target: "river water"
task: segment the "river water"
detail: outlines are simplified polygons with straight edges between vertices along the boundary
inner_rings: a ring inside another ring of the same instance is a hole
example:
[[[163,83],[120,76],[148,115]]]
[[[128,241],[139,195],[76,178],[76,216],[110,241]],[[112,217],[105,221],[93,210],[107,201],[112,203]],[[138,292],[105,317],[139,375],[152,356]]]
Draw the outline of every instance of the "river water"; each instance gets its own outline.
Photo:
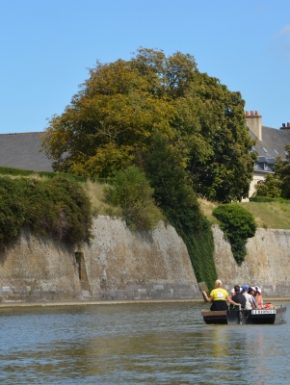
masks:
[[[243,384],[271,385],[290,384],[290,308],[286,313],[286,323],[281,325],[204,325],[200,312],[206,306],[189,303],[155,303],[151,304],[103,305],[24,309],[1,309],[0,348],[0,385],[45,384],[78,385],[82,384],[117,385],[183,385],[191,384],[214,385]]]

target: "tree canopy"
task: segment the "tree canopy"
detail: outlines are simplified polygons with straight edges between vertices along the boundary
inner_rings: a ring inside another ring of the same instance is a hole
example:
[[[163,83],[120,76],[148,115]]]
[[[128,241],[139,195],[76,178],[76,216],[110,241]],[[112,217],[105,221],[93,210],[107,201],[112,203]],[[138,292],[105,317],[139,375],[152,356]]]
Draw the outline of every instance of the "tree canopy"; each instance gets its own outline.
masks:
[[[120,60],[107,64],[97,64],[86,81],[62,114],[52,117],[46,135],[44,146],[49,157],[53,158],[55,171],[67,171],[79,175],[106,178],[112,176],[117,170],[125,168],[133,164],[143,168],[144,158],[156,134],[160,135],[178,156],[178,162],[189,177],[194,190],[212,200],[227,201],[234,199],[240,199],[247,194],[253,167],[253,158],[250,151],[252,145],[244,119],[244,102],[238,92],[231,92],[215,78],[199,71],[193,56],[179,52],[167,57],[161,50],[141,48],[130,60]]]

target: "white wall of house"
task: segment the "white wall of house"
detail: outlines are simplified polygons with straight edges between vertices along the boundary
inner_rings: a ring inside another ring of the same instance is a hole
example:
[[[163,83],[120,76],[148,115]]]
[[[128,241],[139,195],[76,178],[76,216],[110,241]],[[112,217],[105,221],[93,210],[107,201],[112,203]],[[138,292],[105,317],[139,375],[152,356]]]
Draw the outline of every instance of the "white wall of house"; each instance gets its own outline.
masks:
[[[265,180],[265,175],[262,175],[254,174],[252,180],[250,184],[249,191],[249,192],[248,196],[251,197],[256,192],[257,186],[258,183]]]

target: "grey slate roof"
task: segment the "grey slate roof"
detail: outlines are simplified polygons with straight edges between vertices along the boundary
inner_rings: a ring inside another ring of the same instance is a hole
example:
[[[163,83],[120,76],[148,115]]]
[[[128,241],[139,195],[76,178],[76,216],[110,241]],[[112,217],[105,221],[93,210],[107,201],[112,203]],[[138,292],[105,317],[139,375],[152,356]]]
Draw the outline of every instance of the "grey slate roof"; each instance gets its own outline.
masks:
[[[280,129],[276,129],[268,127],[262,126],[262,141],[258,140],[256,136],[251,132],[250,133],[253,138],[256,142],[253,149],[257,154],[257,159],[256,163],[254,167],[254,171],[263,173],[272,172],[276,159],[279,155],[284,160],[286,155],[285,149],[285,145],[290,144],[290,128]]]
[[[7,167],[38,171],[52,171],[52,162],[45,154],[42,148],[42,139],[45,132],[32,132],[29,133],[0,134],[0,166]],[[279,129],[262,126],[262,141],[258,140],[256,136],[250,131],[251,136],[256,142],[253,149],[258,155],[256,163],[254,167],[254,171],[262,173],[272,172],[275,160],[279,155],[285,160],[285,145],[290,143],[290,128]]]
[[[42,139],[45,132],[33,132],[29,133],[0,134],[0,166],[37,171],[52,171],[52,162],[45,154],[42,148]]]

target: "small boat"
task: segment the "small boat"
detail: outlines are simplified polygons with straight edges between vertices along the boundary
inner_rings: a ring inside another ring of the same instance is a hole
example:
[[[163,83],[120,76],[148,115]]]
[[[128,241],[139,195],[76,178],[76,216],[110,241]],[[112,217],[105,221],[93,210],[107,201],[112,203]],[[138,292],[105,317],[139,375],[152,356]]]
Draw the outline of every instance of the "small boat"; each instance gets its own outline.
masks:
[[[203,318],[206,324],[279,324],[284,322],[284,316],[286,311],[286,307],[281,305],[281,306],[268,309],[237,310],[227,310],[217,311],[203,310],[202,313]]]

